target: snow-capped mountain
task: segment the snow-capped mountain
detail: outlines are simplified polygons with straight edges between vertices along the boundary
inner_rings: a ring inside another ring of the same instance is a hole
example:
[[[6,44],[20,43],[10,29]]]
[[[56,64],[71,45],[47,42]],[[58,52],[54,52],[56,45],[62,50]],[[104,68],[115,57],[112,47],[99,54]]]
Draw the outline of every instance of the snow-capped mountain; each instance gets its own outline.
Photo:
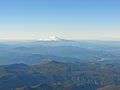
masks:
[[[62,39],[56,36],[50,36],[46,39],[37,39],[40,41],[64,41],[66,39]]]

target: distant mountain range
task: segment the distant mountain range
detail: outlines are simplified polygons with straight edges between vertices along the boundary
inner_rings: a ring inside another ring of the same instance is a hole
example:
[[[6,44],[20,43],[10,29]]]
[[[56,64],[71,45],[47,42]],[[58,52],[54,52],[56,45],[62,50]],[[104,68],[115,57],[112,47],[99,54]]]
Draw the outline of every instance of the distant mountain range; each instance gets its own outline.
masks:
[[[102,63],[120,63],[120,59],[119,61],[120,55],[120,42],[114,42],[96,41],[74,41],[70,40],[66,41],[62,40],[62,41],[28,41],[4,42],[0,42],[0,63],[1,65],[17,63],[18,62],[28,64],[36,64],[45,63],[52,60],[64,62],[73,62],[71,63],[80,62],[92,62],[97,63],[95,62]]]

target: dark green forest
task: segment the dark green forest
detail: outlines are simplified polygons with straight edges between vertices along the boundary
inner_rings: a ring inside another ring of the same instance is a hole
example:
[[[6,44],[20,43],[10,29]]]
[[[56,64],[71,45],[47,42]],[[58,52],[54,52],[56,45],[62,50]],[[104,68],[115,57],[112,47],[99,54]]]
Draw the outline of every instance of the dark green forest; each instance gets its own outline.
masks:
[[[34,65],[30,66],[25,64],[16,64],[6,65],[0,66],[0,90],[119,90],[120,80],[120,72],[119,67],[120,69],[120,64],[108,64],[90,63],[63,63],[55,61],[51,61],[45,64]]]

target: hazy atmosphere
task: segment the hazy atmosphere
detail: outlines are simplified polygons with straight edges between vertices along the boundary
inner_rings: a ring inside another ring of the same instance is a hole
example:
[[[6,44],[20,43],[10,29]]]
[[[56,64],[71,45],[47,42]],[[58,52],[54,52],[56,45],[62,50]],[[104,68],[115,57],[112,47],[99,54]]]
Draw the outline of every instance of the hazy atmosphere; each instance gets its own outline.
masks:
[[[58,36],[62,38],[68,39],[87,40],[120,40],[120,0],[34,0],[34,3],[33,0],[0,0],[0,40],[30,40],[42,38],[45,38],[52,35]]]

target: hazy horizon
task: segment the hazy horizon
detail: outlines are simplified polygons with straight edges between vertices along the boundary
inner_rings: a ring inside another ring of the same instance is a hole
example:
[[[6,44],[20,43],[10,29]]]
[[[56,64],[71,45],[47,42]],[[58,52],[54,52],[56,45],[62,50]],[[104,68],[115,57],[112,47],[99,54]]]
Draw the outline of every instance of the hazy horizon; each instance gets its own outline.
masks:
[[[53,0],[48,0],[40,1],[42,0],[37,0],[33,2],[32,0],[22,0],[18,1],[14,0],[1,0],[0,5],[0,40],[35,40],[41,38],[46,38],[49,36],[53,36],[53,35],[57,36],[61,38],[73,40],[111,40],[120,41],[120,1],[118,0],[102,0],[98,1],[94,0],[66,0],[57,0],[59,1]]]

